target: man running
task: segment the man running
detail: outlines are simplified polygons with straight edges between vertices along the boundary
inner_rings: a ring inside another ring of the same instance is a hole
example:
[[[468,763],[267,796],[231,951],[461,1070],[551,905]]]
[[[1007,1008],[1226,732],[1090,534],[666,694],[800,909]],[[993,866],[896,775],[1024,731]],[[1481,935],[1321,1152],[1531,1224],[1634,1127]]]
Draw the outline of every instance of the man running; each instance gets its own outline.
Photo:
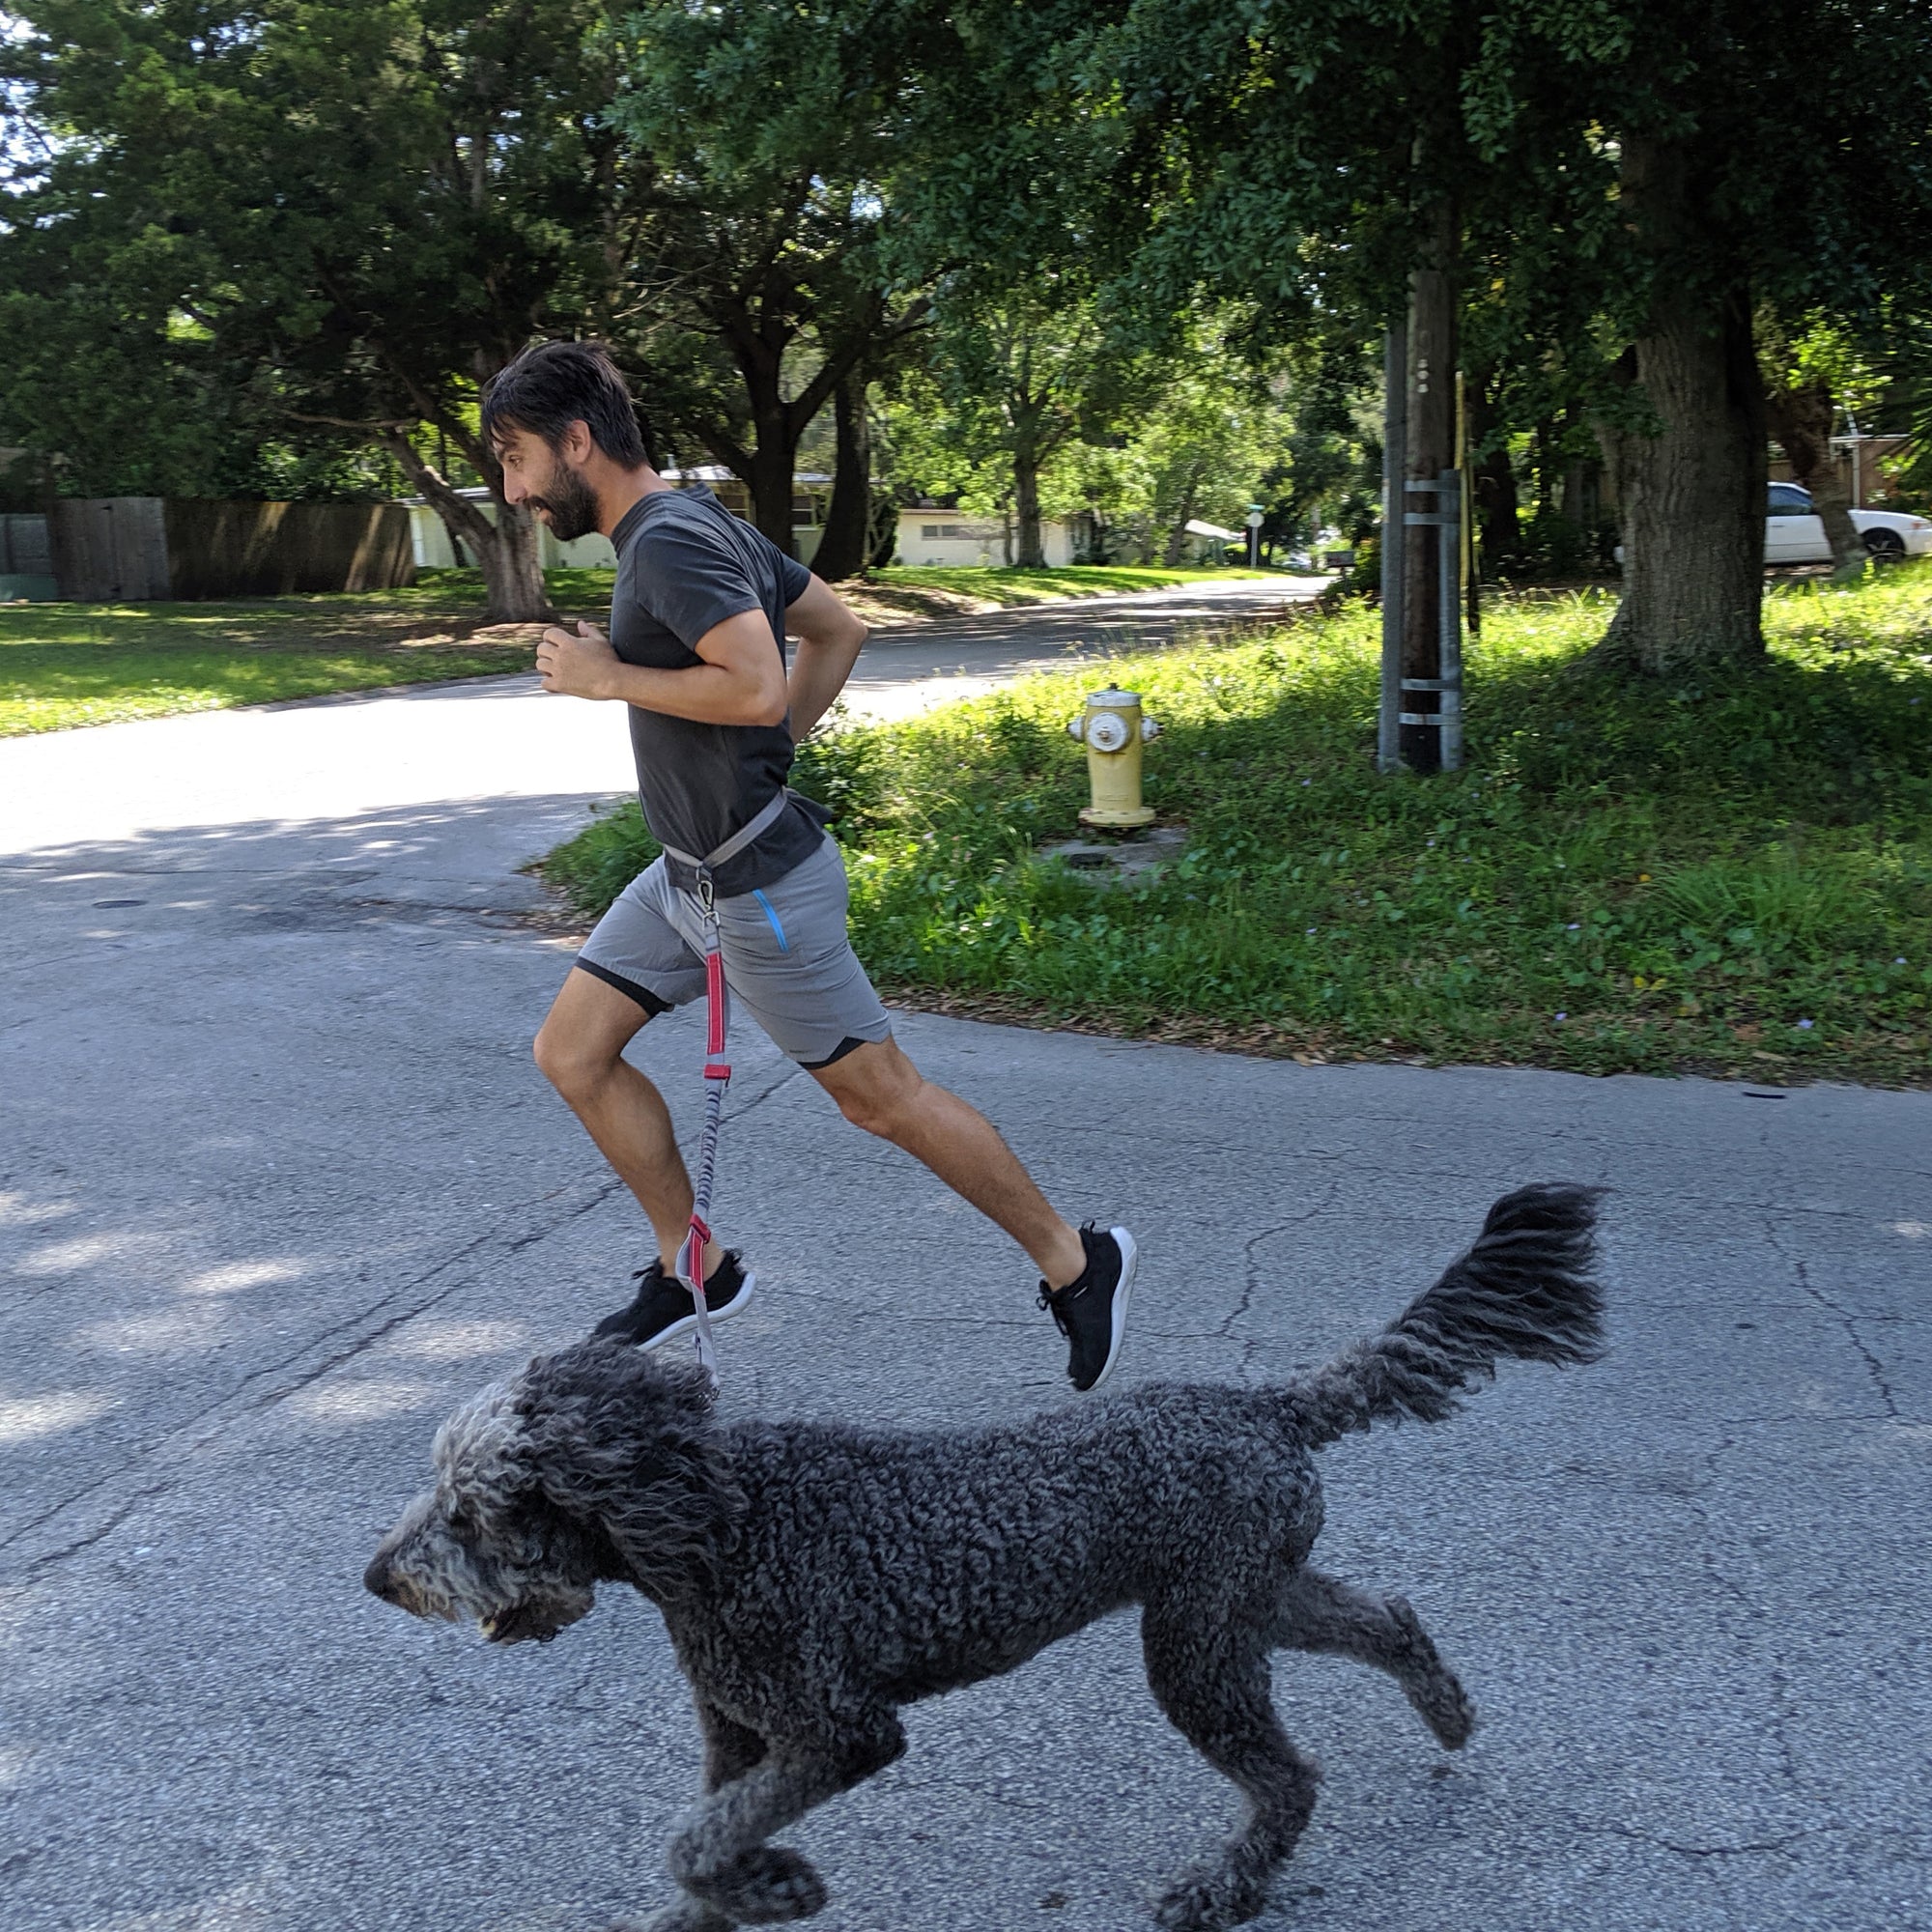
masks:
[[[693,1189],[661,1094],[622,1055],[650,1018],[704,994],[704,920],[694,892],[698,873],[671,853],[708,861],[725,977],[734,1002],[830,1094],[847,1120],[906,1151],[1017,1241],[1040,1270],[1039,1298],[1069,1344],[1068,1378],[1083,1392],[1101,1382],[1118,1361],[1135,1270],[1135,1245],[1124,1228],[1072,1227],[1055,1211],[989,1122],[952,1093],[926,1082],[893,1038],[890,1020],[848,942],[846,873],[821,809],[784,789],[796,744],[825,714],[844,685],[868,632],[825,584],[704,490],[674,489],[649,465],[622,377],[597,346],[556,342],[528,350],[488,385],[481,424],[502,466],[506,499],[527,504],[562,541],[601,530],[618,554],[610,637],[587,624],[546,630],[536,659],[547,692],[627,704],[644,818],[666,851],[621,894],[585,943],[536,1038],[534,1057],[650,1218],[659,1250],[630,1303],[596,1331],[653,1348],[695,1326],[694,1300],[674,1272],[693,1208]],[[756,1284],[737,1252],[705,1249],[706,1306],[717,1320],[744,1309]],[[787,675],[784,639],[799,641]]]

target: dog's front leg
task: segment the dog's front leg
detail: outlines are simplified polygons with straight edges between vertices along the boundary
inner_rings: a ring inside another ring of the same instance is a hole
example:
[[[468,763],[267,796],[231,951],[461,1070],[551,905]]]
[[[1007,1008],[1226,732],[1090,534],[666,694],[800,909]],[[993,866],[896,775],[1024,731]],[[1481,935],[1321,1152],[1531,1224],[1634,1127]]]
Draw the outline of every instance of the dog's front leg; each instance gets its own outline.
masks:
[[[802,1855],[765,1841],[817,1804],[864,1780],[903,1753],[904,1733],[893,1712],[868,1713],[859,1725],[840,1724],[810,1742],[773,1741],[764,1759],[700,1802],[669,1843],[668,1861],[672,1876],[686,1891],[740,1923],[777,1922],[809,1917],[824,1908],[827,1892],[816,1871]]]
[[[704,1747],[701,1791],[709,1797],[736,1780],[764,1759],[768,1750],[765,1740],[755,1731],[734,1719],[701,1696],[695,1702]],[[627,1921],[611,1932],[731,1932],[738,1921],[708,1901],[686,1892],[671,1904],[642,1921]]]
[[[768,1748],[766,1741],[758,1732],[725,1715],[721,1709],[699,1698],[696,1710],[704,1746],[702,1791],[710,1795],[741,1776],[764,1759]]]

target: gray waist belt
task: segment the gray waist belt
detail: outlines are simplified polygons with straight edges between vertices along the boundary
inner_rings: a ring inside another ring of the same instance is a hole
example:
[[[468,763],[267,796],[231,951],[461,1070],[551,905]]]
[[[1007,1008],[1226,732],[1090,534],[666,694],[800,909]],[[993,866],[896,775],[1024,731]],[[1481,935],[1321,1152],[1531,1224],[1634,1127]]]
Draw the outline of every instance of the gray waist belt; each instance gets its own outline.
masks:
[[[748,848],[783,814],[793,797],[788,787],[781,789],[749,821],[707,855],[701,858],[686,853],[660,840],[662,848],[668,857],[703,877]]]

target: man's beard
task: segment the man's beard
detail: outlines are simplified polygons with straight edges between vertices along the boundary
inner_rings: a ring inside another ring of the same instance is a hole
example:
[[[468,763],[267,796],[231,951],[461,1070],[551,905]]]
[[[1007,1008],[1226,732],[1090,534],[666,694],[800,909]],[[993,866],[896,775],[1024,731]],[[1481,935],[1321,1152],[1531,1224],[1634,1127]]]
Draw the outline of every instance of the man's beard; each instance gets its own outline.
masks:
[[[532,512],[541,509],[549,511],[549,527],[558,542],[569,542],[597,530],[599,519],[599,499],[580,475],[558,460],[542,493],[525,499]]]

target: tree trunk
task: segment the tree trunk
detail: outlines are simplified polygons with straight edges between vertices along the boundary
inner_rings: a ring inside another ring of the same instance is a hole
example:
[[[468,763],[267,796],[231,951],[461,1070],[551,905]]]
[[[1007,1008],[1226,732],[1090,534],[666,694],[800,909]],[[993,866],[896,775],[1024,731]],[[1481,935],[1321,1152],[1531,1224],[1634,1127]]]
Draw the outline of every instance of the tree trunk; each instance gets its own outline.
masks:
[[[758,411],[755,415],[757,441],[750,455],[746,481],[751,494],[754,526],[787,556],[796,555],[793,526],[794,448],[781,401],[774,412]]]
[[[871,445],[864,381],[855,375],[840,383],[834,394],[837,456],[835,479],[825,526],[813,562],[814,573],[827,582],[840,582],[866,569],[870,550]]]
[[[1164,566],[1171,569],[1180,567],[1183,561],[1189,534],[1184,526],[1193,517],[1198,477],[1189,484],[1178,508],[1167,538],[1163,557]]]
[[[1657,423],[1652,432],[1607,427],[1603,438],[1622,516],[1624,588],[1620,607],[1599,648],[1603,657],[1645,673],[1665,674],[1764,657],[1761,612],[1767,468],[1764,398],[1743,270],[1731,263],[1722,227],[1695,203],[1687,153],[1680,145],[1633,139],[1625,144],[1623,169],[1624,198],[1655,262],[1655,285],[1644,333],[1634,343],[1634,378]]]
[[[1470,483],[1478,549],[1484,567],[1490,572],[1512,568],[1521,542],[1518,485],[1506,444],[1498,434],[1500,421],[1485,378],[1476,375],[1466,381],[1467,440],[1471,451],[1482,450],[1470,459]]]
[[[1017,565],[1022,568],[1044,568],[1045,562],[1041,531],[1038,488],[1038,458],[1031,440],[1023,438],[1017,440],[1013,452],[1015,513],[1017,524]]]
[[[1769,388],[1765,400],[1771,431],[1784,452],[1798,480],[1811,495],[1833,553],[1835,581],[1851,581],[1863,575],[1870,555],[1851,518],[1849,494],[1842,480],[1831,440],[1836,407],[1828,385],[1813,384],[1798,388]]]
[[[427,463],[404,435],[385,436],[385,444],[446,526],[459,556],[465,544],[476,554],[486,592],[485,621],[490,623],[543,622],[557,616],[547,591],[541,563],[541,527],[527,510],[506,503],[492,482],[497,515],[494,523],[473,501],[459,495],[434,467]]]
[[[1602,461],[1574,455],[1565,461],[1559,512],[1563,519],[1580,532],[1593,532],[1600,519]]]

